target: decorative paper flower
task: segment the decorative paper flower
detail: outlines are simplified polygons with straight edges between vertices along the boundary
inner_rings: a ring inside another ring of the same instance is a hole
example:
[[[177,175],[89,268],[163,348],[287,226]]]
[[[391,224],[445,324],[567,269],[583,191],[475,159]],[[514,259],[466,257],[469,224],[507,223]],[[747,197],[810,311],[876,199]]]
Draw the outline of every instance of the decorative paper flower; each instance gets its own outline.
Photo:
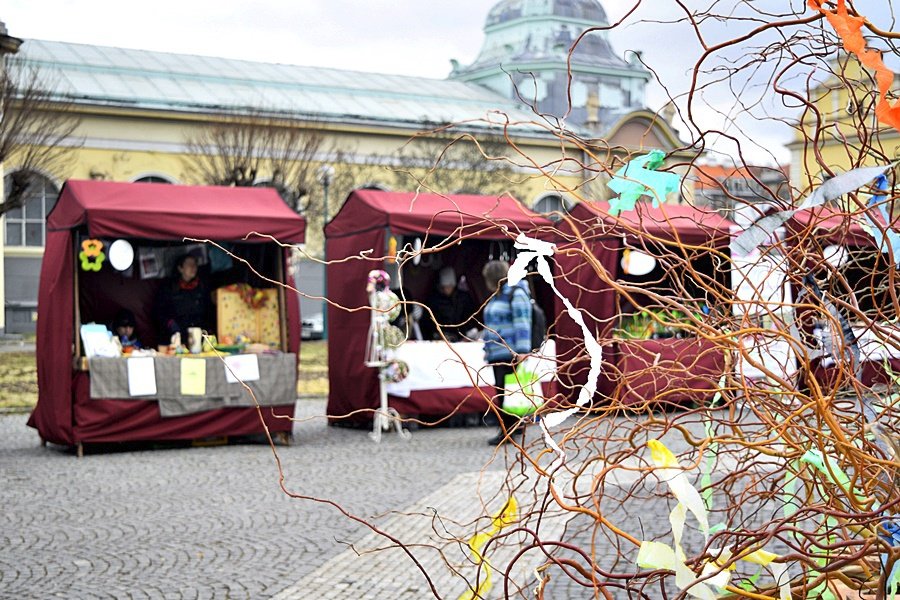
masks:
[[[82,250],[82,254],[88,257],[99,257],[102,253],[104,245],[102,241],[98,239],[88,239],[81,242]]]
[[[367,292],[388,290],[390,286],[390,275],[383,270],[373,270],[368,273],[367,282]]]
[[[79,254],[82,270],[87,271],[100,271],[106,256],[102,251],[104,245],[102,241],[97,239],[88,239],[81,242],[82,251]]]
[[[399,360],[391,360],[380,370],[380,377],[383,381],[391,383],[398,383],[404,380],[409,375],[409,366],[405,361]]]

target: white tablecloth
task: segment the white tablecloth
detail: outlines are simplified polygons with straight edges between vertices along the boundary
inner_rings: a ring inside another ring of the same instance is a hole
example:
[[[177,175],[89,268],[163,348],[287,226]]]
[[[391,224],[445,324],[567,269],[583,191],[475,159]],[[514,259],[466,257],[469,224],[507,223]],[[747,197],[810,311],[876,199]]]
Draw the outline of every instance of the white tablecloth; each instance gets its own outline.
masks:
[[[900,358],[900,328],[883,322],[874,324],[870,327],[856,326],[852,328],[859,347],[861,361],[881,361]],[[834,364],[834,358],[829,356],[822,360],[822,366],[830,366]]]
[[[440,342],[408,341],[395,350],[394,358],[406,362],[409,366],[409,375],[404,381],[397,383],[388,383],[386,387],[388,394],[407,398],[412,391],[489,386],[494,385],[493,371],[485,362],[483,345],[481,341],[452,343]],[[532,370],[541,374],[542,380],[551,380],[555,373],[555,343],[549,339],[542,348],[540,357],[530,357],[527,364]]]

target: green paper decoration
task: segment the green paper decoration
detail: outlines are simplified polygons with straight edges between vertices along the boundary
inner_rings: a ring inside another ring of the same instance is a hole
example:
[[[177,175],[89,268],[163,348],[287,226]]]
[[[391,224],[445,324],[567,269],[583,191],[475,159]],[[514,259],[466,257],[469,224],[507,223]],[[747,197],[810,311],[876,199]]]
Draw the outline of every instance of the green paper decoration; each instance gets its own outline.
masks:
[[[620,195],[610,201],[609,214],[615,216],[626,210],[633,210],[638,199],[643,195],[651,196],[654,208],[671,193],[676,191],[680,188],[681,177],[676,174],[656,171],[663,165],[665,154],[659,150],[654,150],[649,153],[632,160],[619,170],[607,185],[611,189]]]

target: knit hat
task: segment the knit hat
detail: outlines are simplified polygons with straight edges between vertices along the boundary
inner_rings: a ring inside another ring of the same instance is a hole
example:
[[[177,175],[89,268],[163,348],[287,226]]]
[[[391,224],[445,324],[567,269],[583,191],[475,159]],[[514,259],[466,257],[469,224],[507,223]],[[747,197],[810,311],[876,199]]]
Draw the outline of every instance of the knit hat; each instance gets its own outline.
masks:
[[[457,282],[456,276],[455,272],[453,268],[448,266],[443,268],[439,273],[438,285],[441,287],[448,286],[456,286]]]

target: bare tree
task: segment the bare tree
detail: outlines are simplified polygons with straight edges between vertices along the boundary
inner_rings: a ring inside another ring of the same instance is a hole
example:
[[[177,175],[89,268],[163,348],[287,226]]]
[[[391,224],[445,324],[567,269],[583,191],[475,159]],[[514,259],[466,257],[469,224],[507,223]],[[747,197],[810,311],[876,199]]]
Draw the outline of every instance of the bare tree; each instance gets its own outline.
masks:
[[[64,171],[73,149],[80,147],[82,142],[73,136],[81,120],[74,115],[74,102],[69,98],[56,92],[50,80],[43,76],[35,66],[18,57],[9,57],[4,60],[0,74],[0,163],[12,162],[16,168],[6,178],[5,201],[0,207],[0,214],[22,207],[27,198],[27,192],[39,173],[60,173]]]
[[[495,194],[508,190],[512,180],[512,164],[506,157],[508,147],[504,139],[498,135],[463,133],[441,128],[414,136],[397,154],[398,165],[394,170],[397,189],[421,188],[440,193],[458,193]]]
[[[271,116],[259,110],[230,115],[224,121],[205,127],[189,138],[187,144],[190,154],[185,160],[186,177],[206,184],[244,187],[262,185],[275,188],[287,204],[300,212],[308,211],[308,199],[315,182],[314,170],[318,155],[324,146],[324,137],[313,124],[306,123],[301,127],[297,122]]]

